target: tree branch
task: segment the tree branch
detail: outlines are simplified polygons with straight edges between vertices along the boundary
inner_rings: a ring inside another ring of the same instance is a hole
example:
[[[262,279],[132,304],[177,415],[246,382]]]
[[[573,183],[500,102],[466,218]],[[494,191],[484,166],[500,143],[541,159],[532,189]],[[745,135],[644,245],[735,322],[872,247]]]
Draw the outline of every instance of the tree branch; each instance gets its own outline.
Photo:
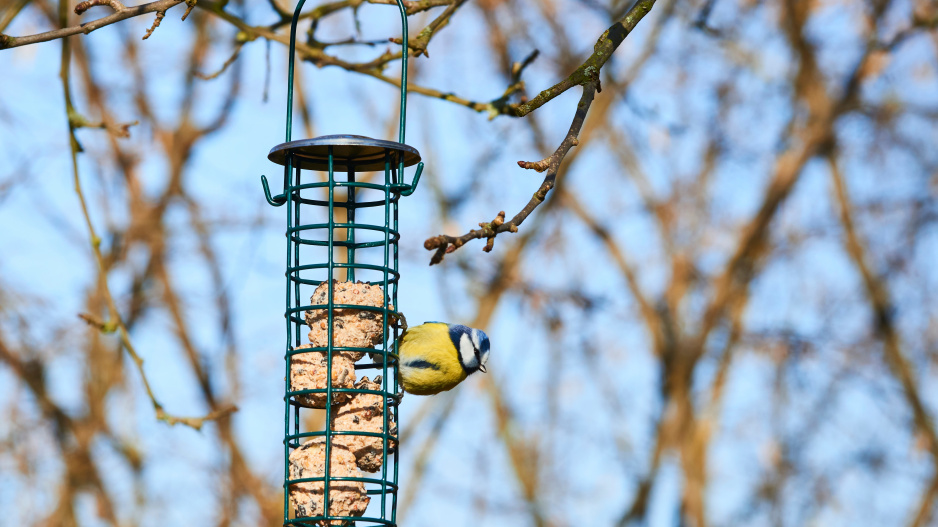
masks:
[[[232,406],[214,411],[203,417],[177,417],[166,412],[156,398],[143,369],[143,360],[136,350],[130,338],[129,332],[121,316],[108,284],[107,268],[100,247],[102,241],[94,228],[82,188],[78,167],[77,156],[81,149],[75,134],[76,126],[74,117],[75,111],[71,99],[69,66],[71,54],[69,42],[66,38],[62,43],[60,74],[66,111],[71,149],[71,160],[73,175],[73,183],[89,235],[91,248],[98,268],[98,275],[109,312],[109,320],[97,324],[87,315],[82,317],[106,333],[117,331],[121,342],[133,361],[140,375],[145,389],[158,419],[171,425],[183,424],[199,430],[206,420],[218,419],[237,410]]]
[[[847,194],[846,184],[832,152],[828,156],[828,164],[839,209],[841,224],[844,230],[846,249],[861,276],[874,317],[874,329],[883,343],[883,350],[887,365],[901,385],[907,403],[912,411],[915,427],[927,442],[927,449],[932,457],[933,469],[938,475],[938,433],[935,429],[933,420],[926,407],[911,366],[902,350],[899,334],[895,324],[893,304],[885,280],[877,275],[871,267],[868,249],[856,231],[853,219],[851,203]],[[922,504],[928,502],[927,497],[938,491],[933,483],[923,496]],[[920,506],[916,518],[925,518],[929,512],[929,506]]]
[[[422,54],[428,57],[427,47],[430,41],[437,31],[448,25],[452,16],[467,0],[456,0],[446,8],[447,9],[423,29],[416,37],[409,39],[408,47],[415,51],[414,56],[418,57]],[[402,38],[393,38],[389,40],[398,44],[402,44]]]
[[[8,26],[19,13],[31,0],[14,0],[14,2],[8,4],[4,11],[0,15],[0,35],[2,35],[2,31]]]
[[[933,477],[928,487],[923,493],[916,511],[915,515],[910,523],[910,527],[924,527],[929,522],[936,499],[938,499],[938,472]]]
[[[124,7],[119,1],[113,0],[100,1],[96,0],[91,0],[78,4],[75,9],[76,14],[81,14],[86,10],[94,5],[107,5],[114,8],[116,12],[108,16],[76,26],[67,27],[29,36],[16,37],[0,34],[0,50],[58,39],[82,33],[87,34],[100,28],[131,18],[152,12],[163,13],[186,0],[160,0],[132,7]]]
[[[570,127],[559,147],[548,157],[536,162],[518,161],[520,167],[548,173],[526,206],[509,221],[505,222],[505,214],[502,210],[493,221],[480,223],[480,229],[474,229],[461,236],[440,235],[427,239],[424,243],[425,249],[435,251],[429,265],[440,263],[446,254],[452,253],[467,242],[475,239],[484,238],[488,240],[484,248],[485,252],[492,251],[496,235],[506,232],[516,232],[525,219],[544,201],[549,191],[553,188],[561,163],[571,148],[578,144],[578,136],[595,95],[601,88],[599,77],[601,68],[628,34],[653,7],[656,0],[639,0],[623,18],[605,31],[594,46],[594,52],[586,62],[565,80],[542,92],[529,102],[519,105],[505,105],[495,111],[521,117],[528,114],[574,85],[583,85],[583,91]],[[490,103],[487,109],[492,111],[495,107]]]
[[[572,122],[565,138],[555,152],[549,157],[537,162],[529,162],[519,161],[518,164],[524,168],[532,168],[538,171],[547,171],[545,178],[526,206],[508,222],[504,222],[505,215],[503,211],[490,223],[480,223],[480,229],[474,229],[464,235],[456,237],[442,234],[424,241],[425,250],[436,250],[429,265],[440,263],[445,255],[453,252],[470,240],[486,237],[488,241],[484,250],[491,251],[496,235],[506,232],[517,232],[518,228],[531,213],[545,200],[548,193],[554,186],[561,163],[570,149],[578,144],[577,137],[582,127],[598,86],[598,79],[585,85]]]
[[[588,59],[569,76],[548,89],[544,90],[529,101],[518,105],[510,105],[506,107],[505,113],[517,117],[525,116],[574,86],[587,84],[598,78],[599,72],[625,38],[650,11],[655,4],[655,0],[639,0],[623,18],[615,23],[602,34],[594,46],[594,52]]]

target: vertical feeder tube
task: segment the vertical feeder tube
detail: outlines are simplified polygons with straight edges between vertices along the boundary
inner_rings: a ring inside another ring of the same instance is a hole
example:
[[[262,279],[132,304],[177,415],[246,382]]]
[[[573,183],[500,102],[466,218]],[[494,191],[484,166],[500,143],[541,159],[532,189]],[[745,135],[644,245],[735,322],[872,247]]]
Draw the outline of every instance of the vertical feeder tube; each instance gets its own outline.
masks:
[[[393,347],[400,333],[398,310],[398,206],[400,197],[413,194],[424,166],[416,149],[405,144],[408,46],[403,44],[400,92],[400,118],[398,142],[351,135],[335,135],[291,141],[296,28],[305,0],[299,0],[292,19],[287,90],[286,142],[272,148],[267,159],[284,167],[284,193],[272,196],[266,176],[261,180],[267,202],[276,207],[287,204],[286,331],[284,418],[284,526],[326,526],[330,525],[395,526],[398,488],[397,425],[401,390],[397,382],[397,357]],[[402,42],[408,43],[407,13],[402,0],[397,0],[402,24]],[[403,183],[405,167],[417,165],[411,184]],[[380,370],[381,376],[357,378],[357,370]],[[345,222],[336,222],[335,208],[345,208]],[[302,175],[304,171],[326,172],[326,179]],[[336,202],[336,188],[346,189],[346,200]],[[345,262],[336,262],[335,249],[344,250]],[[335,174],[345,172],[346,181],[337,180]],[[345,239],[337,239],[336,231],[345,232]],[[383,183],[373,182],[383,173]],[[378,225],[367,221],[384,220]]]
[[[329,136],[280,144],[272,149],[268,158],[294,172],[286,191],[287,217],[286,323],[287,327],[284,446],[284,526],[325,526],[330,525],[395,526],[398,487],[397,430],[400,390],[397,380],[397,360],[393,346],[400,334],[398,310],[399,256],[398,206],[401,196],[415,185],[401,183],[402,168],[419,163],[419,152],[405,144],[357,136]],[[324,171],[325,179],[303,174],[308,171]],[[344,208],[346,221],[337,220],[336,209]],[[369,369],[379,375],[357,377]],[[337,198],[336,190],[345,191],[347,199]]]

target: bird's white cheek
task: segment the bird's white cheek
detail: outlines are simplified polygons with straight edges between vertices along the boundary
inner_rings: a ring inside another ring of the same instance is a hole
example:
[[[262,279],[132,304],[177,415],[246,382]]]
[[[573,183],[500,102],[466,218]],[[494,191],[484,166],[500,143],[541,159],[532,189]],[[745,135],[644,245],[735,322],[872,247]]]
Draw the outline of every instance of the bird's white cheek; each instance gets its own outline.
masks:
[[[473,365],[476,361],[474,348],[469,336],[465,334],[461,337],[460,342],[459,351],[461,363],[466,366]]]

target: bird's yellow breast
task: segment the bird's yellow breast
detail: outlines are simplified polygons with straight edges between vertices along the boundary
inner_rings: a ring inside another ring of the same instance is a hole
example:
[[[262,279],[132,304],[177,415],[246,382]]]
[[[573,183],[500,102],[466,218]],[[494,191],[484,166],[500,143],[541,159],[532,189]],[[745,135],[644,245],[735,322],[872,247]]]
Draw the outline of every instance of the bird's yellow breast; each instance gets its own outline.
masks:
[[[407,392],[418,395],[429,395],[452,389],[468,376],[458,359],[458,351],[451,340],[447,323],[427,323],[410,329],[402,336],[399,350],[400,362],[399,371],[401,384]]]

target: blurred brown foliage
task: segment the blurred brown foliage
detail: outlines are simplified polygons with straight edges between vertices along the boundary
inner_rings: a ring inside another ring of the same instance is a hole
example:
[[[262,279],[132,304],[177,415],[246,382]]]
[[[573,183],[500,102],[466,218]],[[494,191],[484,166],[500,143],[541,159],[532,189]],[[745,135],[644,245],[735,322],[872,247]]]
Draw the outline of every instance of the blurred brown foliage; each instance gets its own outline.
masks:
[[[441,525],[440,509],[511,525],[639,524],[736,525],[869,524],[922,526],[934,524],[938,482],[935,377],[938,273],[934,270],[938,178],[938,8],[928,0],[848,1],[661,0],[632,3],[616,0],[415,0],[406,4],[411,15],[414,82],[410,101],[423,130],[449,130],[453,125],[419,106],[430,97],[493,118],[489,128],[467,134],[478,140],[472,173],[428,155],[441,140],[426,132],[421,147],[435,173],[422,190],[437,215],[425,221],[441,297],[476,327],[493,330],[493,373],[479,379],[492,436],[469,446],[445,433],[465,399],[479,399],[469,386],[426,401],[402,425],[402,524]],[[145,513],[161,506],[145,471],[162,462],[114,424],[116,416],[198,427],[222,459],[212,467],[215,525],[277,524],[283,511],[278,467],[259,466],[234,428],[236,409],[255,395],[242,391],[239,358],[244,355],[233,322],[235,306],[219,254],[220,233],[264,224],[253,217],[236,226],[219,220],[190,189],[194,159],[209,137],[230,127],[247,71],[240,53],[266,39],[279,53],[288,39],[290,7],[275,0],[259,5],[199,0],[182,27],[149,30],[182,32],[190,44],[174,59],[184,72],[172,118],[167,120],[153,89],[162,73],[140,57],[151,15],[182,16],[182,2],[161,0],[138,12],[112,0],[79,9],[89,21],[112,16],[118,46],[105,54],[128,68],[121,83],[106,75],[81,34],[59,41],[73,158],[89,143],[86,155],[116,174],[88,206],[106,208],[96,226],[92,210],[75,239],[92,240],[71,254],[94,257],[98,276],[68,293],[82,297],[81,319],[51,323],[42,316],[44,299],[17,296],[9,279],[0,276],[0,368],[14,384],[2,402],[1,468],[11,497],[42,488],[53,497],[44,511],[16,499],[35,525],[79,525],[82,497],[93,497],[93,516],[108,525],[148,524]],[[391,0],[343,0],[307,6],[298,53],[303,61],[392,84],[401,44],[365,40],[321,41],[317,31],[342,15],[358,23],[359,7]],[[183,418],[160,405],[134,345],[137,326],[164,316],[193,389],[202,399],[205,416]],[[0,8],[0,43],[19,46],[78,32],[74,5],[43,0],[10,0]],[[439,41],[473,40],[473,54],[492,64],[490,83],[506,88],[487,102],[434,86],[434,73],[458,68]],[[64,340],[82,373],[81,400],[62,404],[48,375]],[[194,295],[209,297],[223,366],[207,359],[188,310]],[[521,167],[546,170],[548,179],[478,175],[509,170],[490,161],[517,146],[545,157]],[[314,70],[299,71],[296,103],[306,137],[318,129],[307,87]],[[612,58],[583,73],[617,26],[635,27]],[[532,197],[520,221],[491,221],[511,193]],[[48,38],[2,37],[21,16],[52,30]],[[208,281],[195,288],[182,284],[178,258],[207,271]],[[136,416],[133,405],[113,405],[114,397],[150,401],[154,413]],[[129,490],[104,483],[116,464],[129,473]],[[336,51],[351,46],[374,50],[374,56],[359,63]],[[144,159],[161,159],[160,179],[144,181]],[[540,91],[554,83],[581,96],[579,110],[572,99]],[[181,257],[173,252],[183,231],[197,243]],[[443,450],[472,461],[448,479],[453,464]],[[133,114],[114,109],[117,94],[129,95]],[[16,179],[0,179],[0,196],[15,191]],[[60,466],[51,477],[40,467],[52,458]],[[523,368],[542,368],[544,375],[522,376]],[[425,264],[431,254],[404,254]],[[390,129],[397,116],[380,115]],[[505,140],[506,126],[521,139]],[[461,237],[475,221],[481,230]]]

